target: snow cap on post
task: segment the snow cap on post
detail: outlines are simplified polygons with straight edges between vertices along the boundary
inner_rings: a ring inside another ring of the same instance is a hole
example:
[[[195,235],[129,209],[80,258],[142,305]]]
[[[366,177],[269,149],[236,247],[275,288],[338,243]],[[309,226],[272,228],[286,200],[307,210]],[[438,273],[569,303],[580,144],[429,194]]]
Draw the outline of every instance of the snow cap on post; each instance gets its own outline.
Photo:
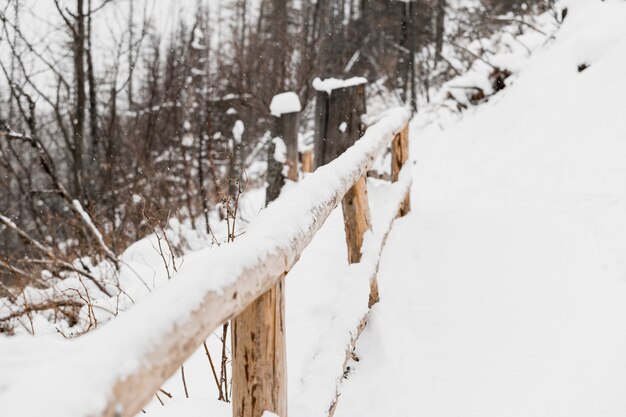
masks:
[[[283,114],[294,113],[298,112],[302,110],[301,104],[298,95],[294,92],[285,92],[275,95],[272,99],[270,105],[270,112],[272,116],[279,117]]]
[[[315,90],[325,92],[330,96],[333,90],[356,86],[363,84],[367,84],[367,79],[363,77],[353,77],[348,79],[344,80],[334,78],[330,78],[323,80],[319,78],[315,78],[312,84]]]

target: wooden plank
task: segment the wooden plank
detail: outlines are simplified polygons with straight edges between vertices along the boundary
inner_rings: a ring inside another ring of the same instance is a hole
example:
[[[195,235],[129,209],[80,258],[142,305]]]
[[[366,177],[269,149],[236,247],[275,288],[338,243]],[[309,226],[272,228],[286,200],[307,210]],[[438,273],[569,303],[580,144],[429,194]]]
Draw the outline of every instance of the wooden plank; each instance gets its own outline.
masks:
[[[343,153],[361,137],[363,127],[361,119],[366,110],[365,91],[365,84],[333,90],[329,98],[329,114],[327,118],[326,146],[323,158],[323,163],[327,163]],[[366,176],[362,176],[354,185],[343,198],[342,205],[349,263],[358,263],[361,258],[361,249],[363,242],[364,234],[371,229],[371,222],[367,192],[367,183]],[[378,302],[378,289],[376,280],[374,279],[371,286],[370,299],[371,304]]]
[[[366,111],[365,83],[354,86],[336,89],[329,93],[318,91],[317,100],[316,139],[315,143],[318,166],[326,164],[342,154],[360,138],[363,132],[364,126],[361,120]],[[371,224],[367,192],[366,180],[365,175],[349,190],[342,202],[348,257],[349,263],[356,263],[360,261],[364,234],[371,229]],[[370,297],[371,304],[378,302],[378,289],[376,280],[373,280]]]
[[[41,404],[45,404],[47,415],[70,417],[134,417],[159,388],[202,343],[214,329],[242,312],[249,304],[278,283],[282,275],[291,268],[348,190],[372,165],[375,158],[391,141],[408,119],[408,112],[398,109],[370,128],[361,140],[323,172],[311,174],[289,193],[290,200],[277,200],[259,215],[254,227],[236,241],[209,252],[203,251],[188,255],[177,276],[140,303],[98,330],[64,345],[58,356],[34,368],[27,369],[25,378],[16,375],[15,382],[0,393],[4,413],[15,417],[40,415]],[[67,383],[60,386],[56,382],[59,374],[65,374]],[[70,401],[68,396],[81,395],[79,404]],[[38,402],[24,401],[31,396],[37,396]],[[285,219],[284,212],[291,212],[292,218]],[[312,193],[321,196],[313,201],[310,197]],[[255,257],[241,257],[251,251]],[[163,314],[164,305],[168,307],[167,314]]]
[[[234,320],[231,328],[232,344],[232,417],[254,417],[262,415],[265,409],[281,416],[287,416],[286,342],[285,338],[284,273],[277,284],[250,304]],[[291,152],[295,154],[295,161],[288,165],[291,174],[296,176],[291,180],[297,180],[297,113],[289,113],[275,119],[275,130],[272,134],[291,144]],[[278,197],[284,181],[277,179],[282,177],[282,164],[274,159],[273,152],[275,144],[271,143],[268,168],[268,185],[266,195],[266,205]],[[280,188],[276,188],[281,181]]]
[[[232,416],[237,417],[259,417],[266,410],[281,416],[287,417],[287,385],[284,288],[284,275],[275,286],[249,305],[244,311],[233,320],[232,335],[233,366],[232,381]]]
[[[320,162],[323,165],[333,160],[344,152],[359,137],[358,130],[351,122],[351,117],[354,100],[354,88],[342,88],[333,90],[329,98],[329,103],[325,136],[325,151]]]
[[[317,110],[318,116],[316,127],[316,158],[318,166],[326,164],[342,154],[360,138],[363,132],[363,126],[361,119],[366,110],[365,84],[358,84],[353,86],[335,89],[330,92],[318,92],[317,98],[318,102]],[[366,178],[362,177],[348,192],[342,202],[349,263],[357,263],[360,259],[364,233],[371,229],[371,223],[367,195]]]
[[[361,249],[363,242],[364,234],[371,229],[371,221],[367,191],[367,184],[366,177],[362,176],[346,194],[342,201],[342,207],[344,218],[344,225],[346,236],[346,240],[348,251],[348,257],[349,263],[356,263],[360,261],[361,257]]]
[[[313,150],[309,150],[302,153],[302,172],[306,173],[310,173],[314,171],[314,154]]]
[[[314,138],[315,156],[315,163],[317,167],[324,165],[333,160],[347,150],[364,133],[364,126],[361,120],[366,111],[365,83],[359,85],[336,89],[330,94],[324,91],[318,91],[316,99],[315,134]]]
[[[314,120],[314,162],[316,167],[324,165],[324,156],[326,152],[326,137],[330,96],[325,92],[321,91],[317,91],[316,94],[315,115]]]
[[[409,145],[408,124],[399,133],[395,135],[392,145],[391,172],[391,177],[394,182],[398,180],[398,176],[400,171],[404,165],[409,159]],[[410,193],[407,193],[406,197],[398,212],[398,216],[401,217],[407,214],[410,210]]]

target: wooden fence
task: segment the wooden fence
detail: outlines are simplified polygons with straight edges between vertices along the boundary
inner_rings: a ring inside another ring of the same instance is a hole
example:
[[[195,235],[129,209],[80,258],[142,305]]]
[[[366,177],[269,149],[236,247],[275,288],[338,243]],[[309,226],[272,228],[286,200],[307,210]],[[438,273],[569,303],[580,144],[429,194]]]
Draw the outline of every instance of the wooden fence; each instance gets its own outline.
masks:
[[[47,359],[47,366],[30,374],[1,392],[2,416],[30,416],[44,404],[47,416],[80,417],[131,417],[136,415],[160,387],[222,322],[233,320],[233,415],[237,417],[260,417],[267,409],[283,417],[287,417],[286,348],[284,329],[284,279],[335,207],[342,203],[350,264],[365,261],[371,285],[369,306],[379,299],[376,275],[381,252],[395,216],[407,214],[409,207],[410,171],[404,166],[408,158],[408,113],[403,109],[390,110],[361,135],[360,113],[355,115],[354,107],[365,111],[364,105],[351,107],[342,102],[343,110],[332,106],[334,97],[344,100],[344,94],[333,91],[325,97],[326,125],[318,132],[319,140],[327,140],[325,149],[335,149],[335,155],[317,149],[316,154],[325,164],[267,207],[246,234],[229,245],[188,255],[176,277],[145,300],[105,326],[70,343],[55,356]],[[371,230],[366,183],[366,174],[377,158],[391,145],[391,176],[394,183],[393,215],[376,234],[372,247],[362,248],[364,234]],[[346,365],[357,338],[367,322],[364,316],[346,348]],[[334,143],[323,137],[329,129],[338,129],[343,136]],[[352,96],[362,97],[355,85]],[[64,375],[63,384],[55,383],[59,375]],[[288,163],[292,179],[294,160]],[[336,401],[330,406],[329,415],[334,412]]]

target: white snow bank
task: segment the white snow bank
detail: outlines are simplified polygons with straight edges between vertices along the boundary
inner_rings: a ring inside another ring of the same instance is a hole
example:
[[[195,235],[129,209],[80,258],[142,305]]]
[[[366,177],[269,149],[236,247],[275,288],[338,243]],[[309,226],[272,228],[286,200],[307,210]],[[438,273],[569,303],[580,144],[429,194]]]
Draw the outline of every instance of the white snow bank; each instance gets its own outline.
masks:
[[[324,91],[330,95],[333,90],[350,87],[367,83],[367,79],[363,77],[353,77],[345,80],[333,78],[330,78],[322,80],[319,78],[315,78],[312,84],[314,89],[318,91]]]
[[[387,243],[379,274],[381,302],[375,306],[356,350],[361,361],[351,364],[356,368],[344,384],[335,417],[405,415],[441,417],[484,416],[619,417],[626,411],[626,236],[626,134],[623,93],[626,89],[626,2],[578,0],[557,3],[570,11],[554,40],[535,34],[518,36],[518,46],[488,58],[492,63],[516,70],[510,84],[486,103],[468,109],[459,116],[441,109],[440,101],[422,109],[412,124],[412,156],[420,161],[414,170],[413,213],[399,220]],[[549,13],[539,20],[539,28],[550,34],[542,22],[555,20]],[[583,61],[591,65],[581,73],[577,68]]]
[[[270,111],[272,116],[279,117],[283,114],[298,112],[302,110],[302,107],[298,95],[294,92],[283,92],[285,93],[278,94],[273,97],[270,104]]]

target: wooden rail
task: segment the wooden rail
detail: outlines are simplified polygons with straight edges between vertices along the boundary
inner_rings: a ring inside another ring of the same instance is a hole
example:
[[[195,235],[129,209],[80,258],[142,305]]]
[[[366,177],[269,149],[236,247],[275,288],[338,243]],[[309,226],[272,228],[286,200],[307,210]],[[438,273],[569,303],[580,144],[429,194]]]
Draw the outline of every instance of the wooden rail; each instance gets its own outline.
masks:
[[[0,387],[0,411],[6,416],[111,417],[134,417],[161,386],[218,326],[240,314],[271,289],[282,286],[283,279],[333,210],[343,201],[348,233],[351,262],[359,262],[372,283],[370,304],[378,299],[375,280],[380,254],[394,218],[408,210],[409,171],[401,168],[408,158],[408,113],[403,109],[395,109],[371,126],[356,143],[336,158],[307,176],[302,182],[267,207],[244,235],[231,244],[212,250],[202,250],[187,256],[177,276],[140,303],[107,325],[71,342],[67,342],[45,357],[45,366],[29,368],[8,387]],[[286,371],[260,372],[253,381],[235,353],[233,401],[240,401],[252,407],[243,410],[234,404],[234,415],[260,417],[264,410],[278,412],[281,417],[286,417]],[[392,141],[392,172],[397,181],[385,225],[363,245],[363,235],[370,227],[366,220],[368,203],[365,187],[365,174]],[[260,348],[245,366],[255,366],[256,361],[284,364],[284,333],[265,335],[266,326],[255,326],[253,332],[271,341]],[[354,330],[345,349],[349,355],[366,321],[365,316],[360,327]],[[253,340],[236,340],[235,352],[242,349],[244,354],[249,343],[258,347]],[[271,306],[283,305],[274,295]],[[58,375],[64,375],[62,384],[57,383]],[[328,413],[334,412],[334,400]],[[276,312],[266,316],[276,318]]]

